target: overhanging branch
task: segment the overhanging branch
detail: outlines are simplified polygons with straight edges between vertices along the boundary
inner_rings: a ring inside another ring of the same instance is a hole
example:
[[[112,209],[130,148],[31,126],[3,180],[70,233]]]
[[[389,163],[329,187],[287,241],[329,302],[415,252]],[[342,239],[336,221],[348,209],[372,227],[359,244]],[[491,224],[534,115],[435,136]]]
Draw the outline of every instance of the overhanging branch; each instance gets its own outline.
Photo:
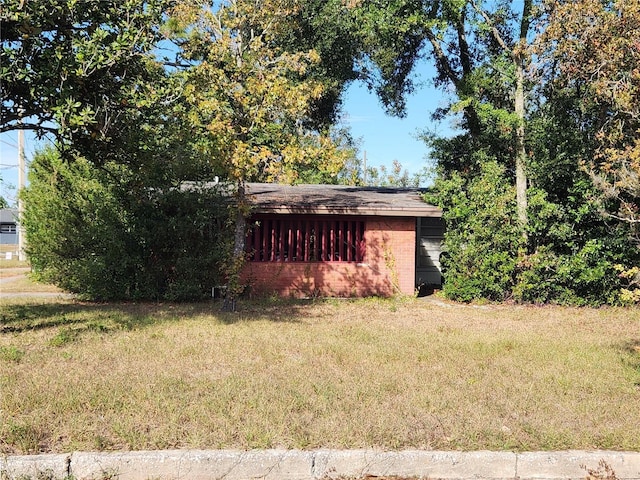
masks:
[[[7,124],[0,126],[0,133],[19,130],[25,130],[36,131],[44,133],[51,133],[57,136],[58,132],[58,127],[50,127],[39,124],[29,123],[13,123],[8,125]]]

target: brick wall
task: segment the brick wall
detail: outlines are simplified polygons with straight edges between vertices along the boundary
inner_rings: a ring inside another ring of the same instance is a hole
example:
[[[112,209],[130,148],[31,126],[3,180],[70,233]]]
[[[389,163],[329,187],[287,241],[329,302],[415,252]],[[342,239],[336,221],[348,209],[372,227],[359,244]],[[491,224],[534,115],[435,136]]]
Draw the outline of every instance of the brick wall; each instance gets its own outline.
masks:
[[[415,260],[415,217],[371,217],[366,220],[365,234],[366,250],[363,263],[331,262],[247,262],[243,273],[244,281],[250,285],[252,293],[259,295],[277,292],[281,295],[295,297],[319,296],[351,297],[377,295],[390,296],[397,293],[414,294]]]

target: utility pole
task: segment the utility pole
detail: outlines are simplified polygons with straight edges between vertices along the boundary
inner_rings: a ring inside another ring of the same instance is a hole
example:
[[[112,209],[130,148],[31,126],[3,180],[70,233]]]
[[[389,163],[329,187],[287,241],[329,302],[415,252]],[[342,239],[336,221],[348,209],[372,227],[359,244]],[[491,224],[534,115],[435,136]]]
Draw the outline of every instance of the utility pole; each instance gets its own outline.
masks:
[[[364,186],[367,186],[367,158],[366,149],[363,153],[363,182]]]
[[[25,185],[25,165],[24,142],[24,131],[20,128],[18,131],[18,208],[18,257],[21,262],[26,260],[25,249],[25,230],[23,226],[24,208],[24,204],[21,193]]]

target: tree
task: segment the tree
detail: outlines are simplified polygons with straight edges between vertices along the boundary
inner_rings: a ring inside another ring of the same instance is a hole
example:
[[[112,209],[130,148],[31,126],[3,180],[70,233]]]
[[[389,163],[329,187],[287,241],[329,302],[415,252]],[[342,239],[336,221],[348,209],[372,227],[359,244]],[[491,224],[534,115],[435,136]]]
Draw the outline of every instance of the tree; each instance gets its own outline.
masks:
[[[385,166],[367,168],[366,184],[371,186],[410,187],[418,188],[427,175],[424,173],[416,173],[410,176],[409,172],[403,168],[402,164],[397,160],[393,160],[392,165],[390,170]]]
[[[402,113],[403,94],[413,88],[411,68],[422,55],[433,60],[438,71],[434,82],[453,98],[448,105],[435,112],[435,119],[454,118],[460,133],[448,138],[425,134],[437,167],[437,178],[430,200],[443,207],[447,230],[448,279],[455,278],[444,289],[453,298],[512,298],[522,301],[574,303],[600,303],[616,301],[616,289],[621,288],[616,265],[634,261],[621,229],[599,216],[594,183],[609,187],[618,177],[618,194],[607,201],[609,209],[626,206],[628,214],[634,193],[621,185],[629,185],[630,174],[623,181],[621,174],[632,168],[617,168],[604,185],[601,159],[588,176],[579,164],[592,158],[603,133],[596,125],[616,126],[610,133],[629,125],[628,133],[638,134],[634,123],[605,101],[584,102],[584,98],[599,98],[584,87],[595,70],[591,70],[577,82],[556,82],[553,73],[564,47],[564,33],[551,36],[546,49],[532,48],[539,34],[552,27],[561,28],[569,10],[585,24],[575,29],[576,33],[588,31],[591,25],[613,25],[616,32],[624,29],[586,13],[580,2],[507,1],[443,0],[425,3],[406,0],[387,2],[355,2],[355,13],[366,34],[369,59],[381,69],[389,109]],[[611,41],[611,58],[636,58],[632,40],[637,33],[629,26],[620,42]],[[620,22],[638,26],[629,20],[637,5],[625,3],[626,13],[618,15]],[[498,208],[510,194],[514,195],[515,208]],[[615,2],[588,2],[610,11]],[[568,50],[565,56],[581,65],[588,64]],[[488,183],[500,196],[500,203],[485,187]],[[601,91],[618,83],[600,84]],[[595,61],[603,63],[609,53],[605,53]],[[626,89],[625,95],[635,96],[635,89]],[[487,233],[485,225],[492,225],[493,236]],[[555,2],[565,7],[554,13]],[[496,179],[487,178],[490,166]],[[632,73],[631,62],[622,70]],[[608,151],[609,162],[617,158]],[[496,174],[495,165],[505,168]],[[613,119],[625,119],[616,125]]]
[[[469,134],[472,148],[484,148],[492,157],[509,159],[508,167],[514,171],[517,203],[517,212],[522,234],[526,237],[527,213],[527,180],[526,121],[527,113],[525,103],[527,88],[525,84],[525,73],[531,56],[528,46],[530,29],[535,16],[533,0],[525,0],[519,12],[507,2],[494,2],[492,11],[481,2],[471,1],[465,2],[434,2],[429,13],[430,21],[424,33],[436,60],[439,75],[437,82],[441,85],[453,85],[458,99],[450,109],[463,112],[464,126]]]
[[[243,256],[244,220],[249,205],[243,194],[245,182],[275,180],[292,182],[308,178],[334,178],[354,151],[344,137],[330,129],[339,104],[339,91],[354,75],[351,49],[323,60],[311,46],[317,42],[327,54],[332,50],[330,36],[320,36],[311,25],[321,24],[308,12],[329,11],[337,18],[338,1],[329,6],[316,2],[283,1],[182,2],[166,0],[147,2],[84,2],[47,0],[43,2],[10,1],[2,9],[2,54],[0,72],[3,95],[1,132],[20,127],[57,135],[56,148],[67,180],[58,183],[57,168],[39,167],[34,189],[60,207],[65,201],[72,207],[63,220],[77,223],[99,210],[111,227],[124,226],[124,241],[139,257],[128,264],[129,276],[139,282],[113,295],[164,298],[176,264],[184,257],[167,256],[161,235],[155,242],[148,236],[177,221],[167,213],[165,199],[173,199],[182,212],[188,211],[177,193],[183,181],[212,181],[216,176],[236,188],[236,242],[234,254],[227,264],[226,275],[234,293],[238,292],[237,277]],[[56,250],[51,258],[43,253],[54,246],[32,220],[32,253],[39,270],[48,271],[54,257],[65,265],[81,265],[97,279],[110,277],[106,261],[90,263],[101,255],[91,248]],[[82,289],[95,298],[105,298],[107,293],[76,279],[72,286],[57,269],[56,280],[68,288]],[[175,59],[163,58],[157,42],[164,38],[173,43],[169,49]],[[228,233],[225,210],[212,212],[219,220],[220,233]],[[49,214],[34,192],[24,197]],[[71,171],[95,190],[85,191],[83,184],[70,181]],[[106,239],[96,239],[103,251],[115,252]],[[87,229],[91,235],[109,235],[107,229]],[[102,194],[107,205],[100,208],[92,201]],[[80,248],[90,239],[78,234]],[[47,174],[53,190],[45,190]],[[52,225],[60,240],[63,230]],[[76,198],[91,197],[74,204]]]
[[[601,267],[606,265],[606,272],[598,286],[599,292],[610,292],[606,301],[637,302],[640,298],[637,269],[640,249],[631,246],[640,244],[637,213],[638,198],[637,135],[639,126],[636,98],[639,84],[637,72],[638,51],[634,38],[638,33],[639,17],[637,2],[599,2],[586,0],[578,2],[548,2],[549,26],[536,42],[536,52],[546,100],[543,110],[547,111],[548,132],[544,150],[539,150],[536,168],[538,180],[551,186],[550,192],[562,192],[557,187],[560,182],[573,187],[565,190],[565,199],[582,198],[582,206],[572,201],[575,214],[572,228],[590,239],[583,243],[585,249],[590,248]],[[578,280],[600,275],[595,267],[587,267],[573,276]],[[551,167],[545,154],[554,150],[560,153]],[[573,251],[574,259],[586,258],[578,251]],[[575,186],[584,185],[577,197]],[[558,264],[555,271],[567,270]],[[556,280],[555,286],[566,282]]]
[[[159,28],[162,23],[162,15],[171,1],[155,0],[146,2],[122,1],[81,2],[71,0],[46,0],[35,2],[7,0],[0,10],[2,50],[0,54],[0,87],[2,91],[2,102],[0,112],[0,132],[21,128],[32,130],[39,134],[52,133],[65,142],[78,146],[109,139],[113,132],[114,123],[126,110],[135,109],[136,88],[150,75],[157,75],[158,71],[149,54],[161,37]]]
[[[234,308],[235,296],[240,293],[239,275],[244,256],[245,220],[248,213],[248,204],[245,194],[245,183],[251,181],[269,181],[294,182],[299,178],[301,170],[312,169],[337,175],[350,154],[334,142],[328,131],[313,128],[313,109],[324,93],[324,83],[306,72],[321,61],[316,51],[286,51],[278,45],[277,39],[287,32],[300,10],[299,2],[267,0],[259,2],[233,0],[219,4],[207,2],[183,2],[174,9],[171,23],[184,59],[192,64],[184,73],[184,96],[189,107],[188,116],[198,148],[211,159],[215,171],[236,189],[235,201],[237,206],[234,251],[228,270],[230,308]]]
[[[582,159],[594,182],[603,195],[603,209],[608,216],[627,223],[636,241],[640,246],[640,212],[638,208],[640,196],[640,106],[637,99],[640,94],[640,44],[637,40],[640,33],[640,5],[636,2],[583,0],[579,2],[557,2],[554,6],[545,35],[540,39],[539,48],[546,67],[547,79],[556,89],[575,92],[575,102],[585,120],[579,127],[586,132],[592,147]]]
[[[532,56],[529,46],[532,28],[540,17],[533,0],[487,2],[472,0],[441,0],[430,2],[396,0],[387,8],[375,2],[359,2],[356,10],[365,28],[372,32],[370,59],[381,68],[388,104],[401,114],[403,94],[413,88],[411,69],[422,56],[434,61],[437,73],[434,83],[450,96],[450,103],[433,114],[435,119],[454,118],[461,133],[447,139],[426,133],[425,138],[437,163],[437,177],[433,194],[428,198],[443,208],[447,231],[446,245],[449,266],[445,293],[459,299],[484,298],[501,299],[509,298],[517,281],[517,268],[521,256],[527,253],[529,228],[527,193],[532,150],[527,148],[527,128],[531,112],[525,98],[532,86],[525,76]],[[513,194],[513,204],[507,200]]]
[[[506,165],[516,187],[517,211],[522,236],[527,236],[527,170],[530,157],[527,147],[527,95],[531,86],[526,77],[531,59],[530,43],[534,29],[541,16],[540,2],[526,0],[522,2],[469,0],[438,0],[430,2],[419,2],[411,0],[396,0],[392,2],[355,1],[354,11],[364,35],[363,45],[379,74],[376,88],[388,110],[403,114],[405,94],[414,88],[411,72],[418,59],[425,57],[432,58],[437,70],[436,85],[455,97],[449,106],[434,113],[440,119],[449,114],[460,115],[460,126],[465,132],[452,147],[461,149],[448,158],[456,159],[452,165],[442,165],[446,171],[454,170],[472,175],[479,173],[479,166],[465,164],[479,148]]]
[[[185,72],[184,95],[190,108],[189,119],[201,142],[200,148],[209,150],[218,170],[233,183],[252,181],[296,181],[299,167],[314,165],[329,172],[339,172],[345,156],[336,146],[328,131],[305,127],[311,116],[313,102],[322,96],[325,87],[321,81],[307,75],[307,71],[320,61],[316,51],[286,51],[275,45],[275,39],[289,28],[290,18],[300,8],[297,2],[265,1],[259,3],[235,0],[222,3],[218,9],[207,2],[196,4],[188,1],[174,9],[173,21],[187,33],[177,41],[186,60],[193,63]]]
[[[289,13],[286,28],[280,28],[278,35],[272,38],[273,44],[283,51],[307,51],[314,50],[318,55],[318,61],[308,66],[305,76],[323,84],[323,90],[319,97],[313,100],[307,123],[319,127],[335,124],[342,104],[342,93],[349,82],[367,78],[361,67],[364,53],[361,38],[358,34],[358,26],[347,1],[339,0],[305,0],[297,2],[298,6]]]
[[[9,206],[8,202],[7,201],[4,197],[0,196],[0,208],[8,208]],[[3,184],[2,179],[0,176],[0,184]]]

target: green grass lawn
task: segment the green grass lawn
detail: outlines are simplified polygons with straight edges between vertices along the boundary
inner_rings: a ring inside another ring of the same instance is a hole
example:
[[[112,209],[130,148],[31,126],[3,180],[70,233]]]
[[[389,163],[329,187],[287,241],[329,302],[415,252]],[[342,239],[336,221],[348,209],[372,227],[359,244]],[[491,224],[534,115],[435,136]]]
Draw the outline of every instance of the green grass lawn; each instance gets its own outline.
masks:
[[[293,302],[244,302],[239,313],[220,313],[218,304],[175,305],[165,304],[90,304],[48,300],[0,300],[0,451],[6,453],[58,452],[86,450],[194,448],[404,448],[494,450],[609,449],[640,450],[640,310],[502,306],[464,306],[423,299]]]

